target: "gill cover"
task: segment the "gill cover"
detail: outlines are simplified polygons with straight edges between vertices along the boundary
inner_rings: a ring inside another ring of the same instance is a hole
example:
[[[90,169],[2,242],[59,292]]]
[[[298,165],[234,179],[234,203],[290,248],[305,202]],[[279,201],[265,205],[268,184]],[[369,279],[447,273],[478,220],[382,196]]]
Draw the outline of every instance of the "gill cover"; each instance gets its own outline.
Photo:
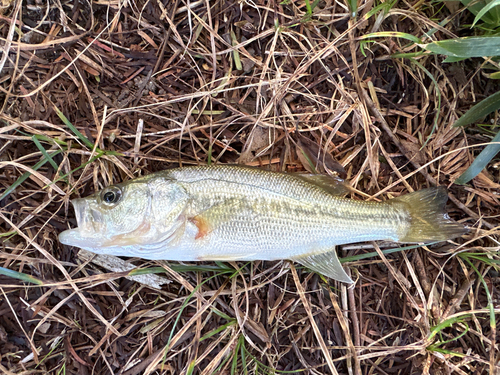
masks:
[[[130,255],[119,253],[125,256],[137,256],[136,251],[140,251],[141,246],[163,241],[171,235],[172,230],[179,227],[177,222],[186,206],[188,199],[186,192],[173,180],[166,178],[160,177],[144,182],[128,182],[108,187],[89,197],[71,200],[75,210],[78,228],[72,229],[62,232],[59,236],[60,242],[68,245],[75,246],[99,253],[114,253],[113,249],[124,248],[129,248],[135,253]]]

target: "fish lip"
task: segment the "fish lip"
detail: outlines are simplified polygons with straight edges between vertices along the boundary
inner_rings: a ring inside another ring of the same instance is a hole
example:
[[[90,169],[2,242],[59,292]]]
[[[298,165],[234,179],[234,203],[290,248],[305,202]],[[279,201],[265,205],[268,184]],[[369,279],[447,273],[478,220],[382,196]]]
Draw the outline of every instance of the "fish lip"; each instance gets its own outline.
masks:
[[[81,243],[80,237],[80,232],[77,227],[76,229],[72,229],[66,230],[60,233],[58,237],[60,243],[70,246],[77,246],[79,247]]]
[[[71,202],[74,208],[78,228],[82,228],[86,222],[88,222],[89,221],[85,219],[85,213],[88,209],[88,205],[84,199],[80,198],[76,198],[76,199],[71,200]]]
[[[75,215],[77,223],[77,228],[67,230],[60,233],[58,237],[59,241],[64,244],[70,246],[75,246],[83,248],[92,247],[98,245],[96,235],[99,233],[98,228],[100,223],[94,221],[100,217],[100,215],[91,209],[90,205],[87,199],[77,198],[71,201],[75,211]]]

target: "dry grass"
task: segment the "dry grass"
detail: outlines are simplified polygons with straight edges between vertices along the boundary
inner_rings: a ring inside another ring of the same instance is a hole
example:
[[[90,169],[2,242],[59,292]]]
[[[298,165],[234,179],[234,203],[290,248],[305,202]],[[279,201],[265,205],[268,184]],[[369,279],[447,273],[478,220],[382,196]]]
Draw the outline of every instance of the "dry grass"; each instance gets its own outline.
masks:
[[[475,102],[495,92],[499,85],[483,77],[476,61],[442,65],[442,56],[418,56],[418,65],[407,59],[390,59],[391,53],[418,52],[418,47],[402,39],[383,37],[361,46],[360,36],[379,31],[405,32],[419,37],[436,27],[435,39],[468,33],[459,26],[469,18],[465,11],[452,14],[421,1],[411,6],[403,2],[387,12],[367,13],[375,7],[372,1],[361,1],[358,20],[351,20],[346,4],[322,0],[310,16],[303,1],[136,1],[56,2],[11,3],[0,18],[0,29],[4,53],[1,58],[0,193],[7,196],[0,202],[0,266],[33,277],[38,286],[0,275],[0,372],[7,374],[210,374],[214,373],[405,374],[496,374],[500,372],[496,327],[498,304],[499,173],[494,163],[468,186],[453,186],[453,181],[467,168],[489,138],[481,128],[457,129],[450,125]],[[340,172],[357,192],[355,199],[384,199],[432,185],[449,186],[451,216],[474,229],[462,240],[391,253],[382,251],[399,245],[378,243],[346,246],[338,251],[343,257],[375,252],[379,255],[348,264],[357,284],[351,289],[284,262],[182,265],[132,260],[135,265],[164,273],[149,279],[130,279],[127,269],[107,270],[57,242],[58,233],[75,223],[69,197],[83,196],[110,184],[174,166],[209,163],[240,163],[285,171],[317,170],[323,173]],[[442,27],[436,23],[450,15],[451,22]]]

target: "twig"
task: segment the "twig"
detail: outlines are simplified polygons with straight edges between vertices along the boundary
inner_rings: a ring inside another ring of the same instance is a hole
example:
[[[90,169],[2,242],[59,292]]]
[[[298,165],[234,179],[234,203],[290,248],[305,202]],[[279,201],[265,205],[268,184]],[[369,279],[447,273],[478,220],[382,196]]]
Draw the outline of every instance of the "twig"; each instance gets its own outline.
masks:
[[[339,375],[336,369],[330,354],[319,329],[313,316],[310,304],[305,295],[304,289],[301,283],[294,265],[291,262],[290,266],[293,277],[298,293],[306,311],[310,321],[313,331],[322,351],[327,363],[330,370],[334,375]]]
[[[379,121],[382,128],[386,133],[394,144],[397,146],[400,151],[410,162],[432,185],[437,186],[438,182],[431,176],[427,172],[419,163],[415,161],[410,157],[407,156],[407,151],[396,136],[392,132],[384,118],[375,106],[368,94],[363,88],[362,91],[365,101],[372,113],[377,119]],[[461,202],[455,197],[451,194],[448,194],[451,201],[471,217],[477,220],[481,219],[483,224],[488,228],[492,230],[496,226],[482,219],[474,212],[468,208]]]

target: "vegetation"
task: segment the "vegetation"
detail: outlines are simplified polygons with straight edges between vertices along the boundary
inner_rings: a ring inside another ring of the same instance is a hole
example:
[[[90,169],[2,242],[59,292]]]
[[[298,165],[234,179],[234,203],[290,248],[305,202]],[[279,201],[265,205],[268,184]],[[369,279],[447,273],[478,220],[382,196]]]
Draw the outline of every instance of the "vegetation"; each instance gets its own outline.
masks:
[[[500,139],[498,111],[500,107],[500,0],[423,2],[324,0],[167,1],[27,2],[4,0],[0,22],[3,53],[0,60],[0,373],[10,374],[294,374],[497,374],[500,370],[498,340],[500,244]],[[434,185],[448,186],[450,216],[470,226],[470,234],[456,241],[419,245],[398,245],[386,242],[348,245],[338,249],[356,284],[351,289],[287,262],[183,263],[102,258],[59,244],[57,234],[76,223],[69,201],[115,183],[174,166],[218,163],[238,163],[283,171],[339,174],[353,188],[352,199],[381,200]]]

